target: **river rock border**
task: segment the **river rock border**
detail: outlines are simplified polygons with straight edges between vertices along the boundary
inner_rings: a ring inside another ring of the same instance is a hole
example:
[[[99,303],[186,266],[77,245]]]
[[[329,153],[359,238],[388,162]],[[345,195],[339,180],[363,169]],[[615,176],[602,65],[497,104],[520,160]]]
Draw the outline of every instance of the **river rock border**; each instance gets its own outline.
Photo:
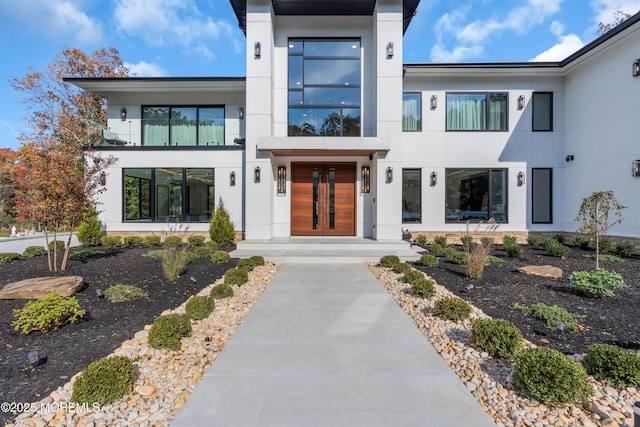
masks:
[[[485,410],[494,420],[498,426],[569,426],[604,427],[633,426],[633,403],[640,400],[640,393],[636,388],[616,389],[589,377],[589,381],[594,386],[595,394],[590,400],[588,409],[571,404],[561,407],[550,407],[523,396],[513,382],[513,365],[506,361],[491,357],[485,352],[473,346],[470,341],[472,321],[478,318],[489,317],[474,306],[470,319],[459,322],[446,321],[435,316],[434,304],[439,298],[455,296],[445,288],[436,284],[436,294],[433,298],[425,299],[414,297],[409,286],[402,281],[402,275],[373,263],[367,263],[368,267],[419,329]],[[584,355],[573,355],[574,360],[581,361]],[[535,344],[525,341],[526,346],[535,348]]]

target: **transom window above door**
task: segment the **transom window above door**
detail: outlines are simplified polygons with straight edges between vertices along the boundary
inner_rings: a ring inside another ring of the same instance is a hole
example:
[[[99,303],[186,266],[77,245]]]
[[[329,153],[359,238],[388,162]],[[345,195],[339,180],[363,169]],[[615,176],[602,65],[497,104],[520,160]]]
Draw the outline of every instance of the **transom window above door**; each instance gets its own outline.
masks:
[[[325,39],[297,38],[288,40],[288,136],[360,136],[361,74],[360,39]]]

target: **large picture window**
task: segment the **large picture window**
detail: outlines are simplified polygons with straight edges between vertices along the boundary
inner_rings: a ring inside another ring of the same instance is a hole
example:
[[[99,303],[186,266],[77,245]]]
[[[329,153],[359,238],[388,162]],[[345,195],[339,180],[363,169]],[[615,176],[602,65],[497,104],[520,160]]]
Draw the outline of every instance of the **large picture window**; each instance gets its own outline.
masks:
[[[533,109],[532,120],[532,131],[553,131],[553,111],[552,107],[553,103],[553,92],[534,92],[532,97],[533,101],[532,103]]]
[[[532,223],[544,223],[549,224],[553,222],[552,217],[552,168],[532,168]]]
[[[402,119],[403,131],[407,132],[416,131],[422,131],[421,93],[403,93],[403,105],[402,103],[403,112]]]
[[[130,222],[135,221],[139,222],[172,221],[203,222],[209,221],[215,203],[214,184],[214,170],[209,168],[127,168],[123,170],[124,176],[124,204],[124,222]]]
[[[506,93],[447,93],[446,98],[446,129],[449,131],[504,131],[508,130],[508,97]]]
[[[142,110],[143,134],[143,146],[211,146],[224,145],[224,107],[146,106]]]
[[[503,169],[447,169],[446,174],[446,222],[474,222],[485,221],[492,218],[497,222],[503,223],[508,221],[507,212],[507,170]]]
[[[288,116],[288,136],[360,136],[361,63],[360,58],[360,39],[290,39],[288,45]]]
[[[421,169],[403,169],[402,174],[402,219],[403,223],[421,223]]]

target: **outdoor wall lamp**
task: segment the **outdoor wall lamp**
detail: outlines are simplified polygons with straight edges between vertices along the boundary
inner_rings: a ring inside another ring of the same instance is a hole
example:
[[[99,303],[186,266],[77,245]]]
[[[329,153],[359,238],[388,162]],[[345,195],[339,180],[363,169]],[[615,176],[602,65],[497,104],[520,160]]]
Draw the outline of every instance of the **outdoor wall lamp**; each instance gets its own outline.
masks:
[[[126,108],[122,107],[120,111],[120,117],[122,121],[126,121],[127,117],[127,112]]]
[[[259,42],[255,42],[254,47],[254,58],[256,59],[260,59],[261,57],[261,43]]]
[[[438,102],[437,95],[432,95],[430,101],[430,108],[433,110],[435,110],[437,107]]]
[[[565,157],[565,161],[567,162],[570,162],[574,160],[574,155],[568,155]]]
[[[387,167],[386,169],[385,178],[385,182],[387,183],[391,183],[393,179],[393,168],[391,167]]]
[[[394,43],[392,42],[388,42],[386,46],[386,58],[389,59],[393,58],[394,54]]]
[[[260,183],[261,177],[261,173],[260,166],[256,166],[254,170],[254,183]]]
[[[632,163],[632,176],[636,177],[640,177],[640,160],[634,160]]]
[[[434,170],[430,175],[430,185],[433,186],[431,187],[436,186],[437,182],[437,174]]]
[[[277,194],[282,195],[286,194],[286,166],[278,166],[277,169]]]
[[[633,64],[633,71],[632,73],[634,77],[640,76],[640,59],[636,59]]]
[[[520,171],[517,176],[517,185],[519,186],[523,186],[525,181],[525,177],[524,172]]]
[[[236,176],[235,171],[231,171],[230,174],[230,186],[235,186],[236,184]]]
[[[520,95],[518,98],[517,102],[517,106],[518,110],[520,110],[524,109],[525,105],[525,97],[524,95]]]
[[[242,120],[245,118],[245,112],[243,107],[239,107],[238,113],[239,115],[239,119]]]
[[[361,171],[361,193],[370,193],[370,167],[368,166],[362,166]]]

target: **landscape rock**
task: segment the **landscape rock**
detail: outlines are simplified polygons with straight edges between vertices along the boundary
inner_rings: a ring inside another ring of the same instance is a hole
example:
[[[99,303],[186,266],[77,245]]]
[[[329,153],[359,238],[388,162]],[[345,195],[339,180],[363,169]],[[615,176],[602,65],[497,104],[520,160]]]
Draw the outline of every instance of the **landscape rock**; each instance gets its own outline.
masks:
[[[563,272],[560,268],[549,265],[542,265],[538,266],[524,266],[517,269],[517,271],[524,273],[544,277],[549,277],[558,279],[562,278]]]
[[[0,292],[0,299],[40,299],[51,293],[56,292],[66,297],[72,296],[82,288],[83,284],[83,278],[79,276],[63,276],[61,277],[41,277],[28,279],[6,285]]]

